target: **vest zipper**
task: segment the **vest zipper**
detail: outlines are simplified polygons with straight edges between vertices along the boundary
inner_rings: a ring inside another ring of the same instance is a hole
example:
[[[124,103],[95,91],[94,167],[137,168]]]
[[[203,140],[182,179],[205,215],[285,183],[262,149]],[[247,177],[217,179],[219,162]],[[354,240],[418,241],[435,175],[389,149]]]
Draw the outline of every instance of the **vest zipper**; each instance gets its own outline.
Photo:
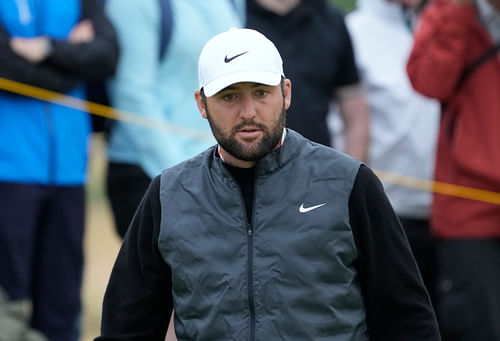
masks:
[[[255,312],[253,280],[253,225],[248,223],[247,228],[247,233],[248,255],[247,275],[248,281],[248,300],[250,316],[250,322],[249,341],[255,341]]]
[[[255,205],[257,182],[254,178],[254,182],[253,203],[253,207],[251,212],[252,216],[251,224],[248,222],[248,218],[245,201],[244,199],[242,190],[237,183],[237,187],[239,192],[246,224],[247,244],[247,250],[248,254],[247,263],[247,291],[250,320],[249,341],[255,341],[255,306],[254,299],[253,276],[253,216],[255,216]]]
[[[253,261],[254,239],[254,226],[256,194],[257,194],[257,176],[255,176],[253,186],[254,189],[253,192],[251,216],[251,220],[249,224],[247,218],[247,230],[248,252],[248,295],[250,318],[250,326],[249,341],[255,341],[256,318],[255,313],[254,291],[253,268]]]

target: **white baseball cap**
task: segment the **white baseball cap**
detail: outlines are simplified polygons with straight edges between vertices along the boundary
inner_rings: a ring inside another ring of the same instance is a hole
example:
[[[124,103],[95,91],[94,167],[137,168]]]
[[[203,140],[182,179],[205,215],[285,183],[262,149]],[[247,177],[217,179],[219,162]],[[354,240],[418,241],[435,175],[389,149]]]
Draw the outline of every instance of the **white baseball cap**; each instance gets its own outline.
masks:
[[[210,97],[230,85],[241,82],[253,82],[273,86],[278,85],[284,75],[281,57],[275,45],[260,32],[250,29],[238,29],[234,28],[219,34],[210,39],[203,48],[200,55],[198,73],[200,91],[202,87],[206,96]]]

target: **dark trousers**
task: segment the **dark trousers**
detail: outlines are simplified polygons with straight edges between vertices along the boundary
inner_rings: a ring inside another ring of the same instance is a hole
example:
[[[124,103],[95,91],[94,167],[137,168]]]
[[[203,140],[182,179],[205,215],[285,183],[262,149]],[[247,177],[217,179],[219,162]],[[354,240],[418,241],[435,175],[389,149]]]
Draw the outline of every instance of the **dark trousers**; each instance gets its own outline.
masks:
[[[114,217],[116,229],[119,235],[123,238],[126,232],[136,210],[152,179],[144,173],[141,167],[135,165],[111,162],[108,164],[107,183],[107,191]]]
[[[437,302],[436,292],[437,290],[437,270],[436,247],[436,243],[434,239],[431,235],[430,229],[429,220],[399,217],[408,238],[412,251],[429,294],[434,307],[436,308]]]
[[[500,341],[500,238],[493,239],[477,239],[439,240],[437,244],[439,267],[438,291],[439,303],[438,315],[441,327],[443,341]]]
[[[83,186],[73,187],[51,187],[0,182],[0,284],[12,300],[23,299],[31,299],[33,306],[31,325],[47,336],[50,341],[63,341],[74,340],[81,311],[81,289],[83,264],[84,190]]]

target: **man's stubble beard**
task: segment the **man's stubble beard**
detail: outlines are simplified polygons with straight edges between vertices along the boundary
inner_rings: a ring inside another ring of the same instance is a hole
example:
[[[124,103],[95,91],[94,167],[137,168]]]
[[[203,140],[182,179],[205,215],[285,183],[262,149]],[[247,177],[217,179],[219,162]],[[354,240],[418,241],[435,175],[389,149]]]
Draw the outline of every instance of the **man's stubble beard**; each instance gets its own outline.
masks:
[[[285,104],[283,103],[282,108],[278,118],[274,125],[268,128],[264,125],[253,120],[245,120],[233,128],[229,136],[227,136],[213,120],[207,106],[205,107],[207,118],[213,134],[220,146],[227,152],[237,159],[244,161],[256,161],[262,158],[271,152],[280,142],[285,124],[286,116]],[[239,129],[246,126],[252,126],[256,127],[262,131],[263,135],[259,142],[255,142],[249,146],[238,141],[235,137],[236,134]]]

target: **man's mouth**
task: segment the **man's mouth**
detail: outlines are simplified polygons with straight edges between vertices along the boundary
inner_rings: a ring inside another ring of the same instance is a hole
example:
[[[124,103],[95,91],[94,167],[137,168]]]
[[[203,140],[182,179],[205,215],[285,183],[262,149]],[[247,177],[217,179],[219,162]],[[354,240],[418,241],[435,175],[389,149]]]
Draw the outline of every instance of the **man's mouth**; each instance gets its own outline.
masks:
[[[252,139],[256,137],[260,134],[262,130],[256,127],[250,126],[246,127],[244,127],[237,130],[237,134],[241,137],[245,139]]]

